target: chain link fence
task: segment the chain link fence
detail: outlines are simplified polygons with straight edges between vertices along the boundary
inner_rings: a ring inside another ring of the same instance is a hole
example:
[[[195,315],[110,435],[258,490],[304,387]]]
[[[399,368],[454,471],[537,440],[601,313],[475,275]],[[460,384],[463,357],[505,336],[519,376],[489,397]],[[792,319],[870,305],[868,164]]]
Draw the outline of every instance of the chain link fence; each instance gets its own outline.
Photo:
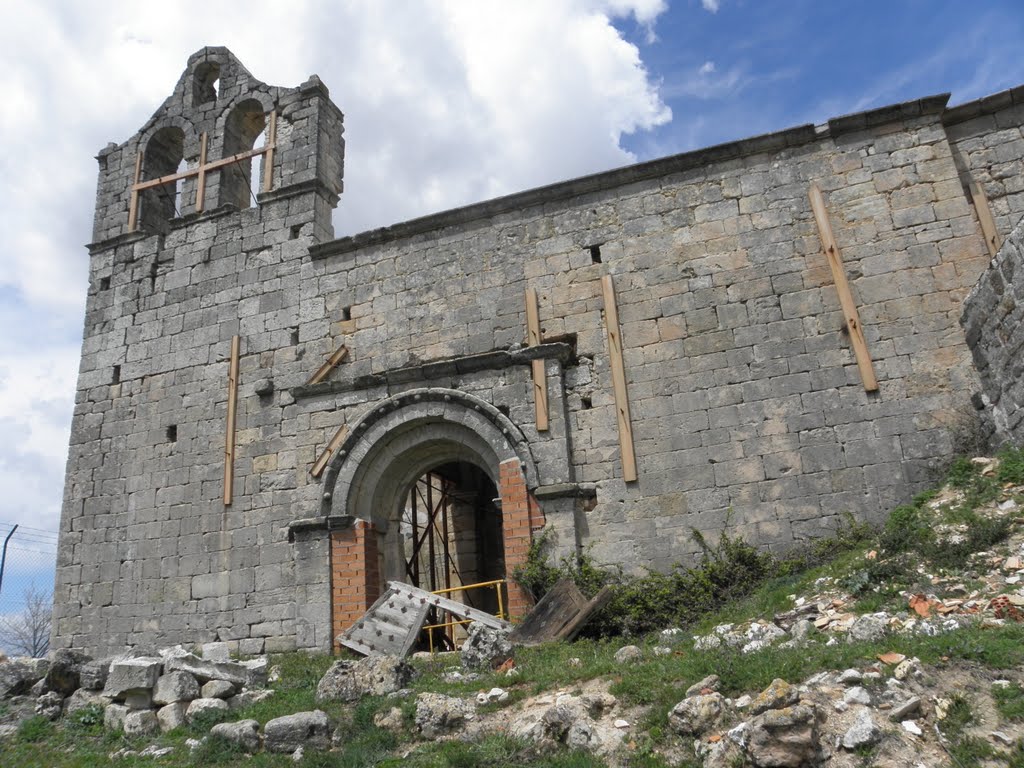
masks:
[[[48,646],[58,536],[57,532],[18,524],[0,522],[0,621],[0,652],[14,656],[23,655],[40,656],[46,653]]]

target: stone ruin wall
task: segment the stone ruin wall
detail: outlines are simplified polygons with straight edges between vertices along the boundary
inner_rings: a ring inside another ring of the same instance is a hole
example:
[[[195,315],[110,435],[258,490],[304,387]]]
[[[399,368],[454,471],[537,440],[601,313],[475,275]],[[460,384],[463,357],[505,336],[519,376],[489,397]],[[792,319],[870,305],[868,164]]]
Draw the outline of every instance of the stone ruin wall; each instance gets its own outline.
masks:
[[[240,76],[237,93],[222,83],[216,114],[175,112],[203,55],[240,67],[223,48],[198,53],[172,97],[137,137],[103,153],[83,353],[68,469],[55,600],[55,645],[93,650],[149,643],[227,640],[244,652],[329,647],[338,625],[371,601],[378,577],[375,526],[386,526],[382,486],[405,481],[415,465],[387,461],[441,443],[492,466],[505,517],[508,571],[539,526],[552,532],[556,556],[586,547],[600,562],[664,569],[695,554],[692,528],[713,537],[723,529],[779,551],[832,530],[845,512],[873,521],[920,489],[976,425],[969,397],[979,386],[958,322],[964,298],[990,259],[961,176],[968,169],[983,181],[1003,237],[1020,215],[1020,116],[1013,101],[946,108],[944,96],[916,101],[588,177],[333,241],[329,218],[341,183],[341,116],[318,81],[282,90]],[[195,214],[195,189],[186,181],[182,216],[156,235],[125,231],[133,156],[161,119],[191,120],[185,158],[195,158],[199,123],[207,119],[213,142],[225,104],[261,92],[282,116],[273,190],[247,211],[222,207]],[[864,392],[807,197],[811,182],[823,190],[879,381],[878,393]],[[639,480],[623,483],[600,288],[602,275],[615,277]],[[233,334],[242,337],[234,501],[226,508],[221,498],[228,352]],[[544,359],[550,402],[551,430],[535,430],[530,356]],[[525,351],[525,289],[537,290],[544,345]],[[353,430],[320,479],[309,470],[338,428]],[[311,373],[342,343],[351,353],[323,384],[306,385]]]

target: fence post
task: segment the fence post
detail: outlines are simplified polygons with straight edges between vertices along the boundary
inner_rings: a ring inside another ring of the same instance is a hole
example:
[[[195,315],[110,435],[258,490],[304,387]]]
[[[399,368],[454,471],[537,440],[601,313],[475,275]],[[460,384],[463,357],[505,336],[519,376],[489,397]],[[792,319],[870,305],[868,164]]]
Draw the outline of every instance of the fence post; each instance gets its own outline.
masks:
[[[2,594],[2,586],[8,543],[10,539],[19,526],[15,524],[7,535],[4,541],[2,553],[0,556],[0,594]]]

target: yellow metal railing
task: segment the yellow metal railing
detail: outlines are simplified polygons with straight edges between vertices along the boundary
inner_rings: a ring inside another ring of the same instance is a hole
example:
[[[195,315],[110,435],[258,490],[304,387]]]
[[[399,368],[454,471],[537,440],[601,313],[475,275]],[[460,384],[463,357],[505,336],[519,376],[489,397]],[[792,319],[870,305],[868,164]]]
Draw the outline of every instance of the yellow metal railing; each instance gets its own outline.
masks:
[[[507,582],[503,579],[489,581],[470,584],[433,591],[432,594],[449,596],[453,593],[479,588],[493,587],[496,593],[498,609],[496,617],[500,619],[507,619],[504,609],[503,588]],[[433,630],[442,628],[446,629],[472,623],[473,619],[460,619],[446,622],[428,625],[422,627],[428,634],[429,653],[434,653]]]

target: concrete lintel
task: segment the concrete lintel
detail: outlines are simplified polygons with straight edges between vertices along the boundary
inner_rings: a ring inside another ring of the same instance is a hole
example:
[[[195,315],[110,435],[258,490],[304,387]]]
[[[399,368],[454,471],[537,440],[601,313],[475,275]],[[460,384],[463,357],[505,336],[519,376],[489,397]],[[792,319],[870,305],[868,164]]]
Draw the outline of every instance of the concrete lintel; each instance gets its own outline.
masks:
[[[561,483],[536,487],[533,494],[538,501],[543,500],[561,498],[592,498],[596,497],[597,490],[595,485],[591,484],[569,483]]]

